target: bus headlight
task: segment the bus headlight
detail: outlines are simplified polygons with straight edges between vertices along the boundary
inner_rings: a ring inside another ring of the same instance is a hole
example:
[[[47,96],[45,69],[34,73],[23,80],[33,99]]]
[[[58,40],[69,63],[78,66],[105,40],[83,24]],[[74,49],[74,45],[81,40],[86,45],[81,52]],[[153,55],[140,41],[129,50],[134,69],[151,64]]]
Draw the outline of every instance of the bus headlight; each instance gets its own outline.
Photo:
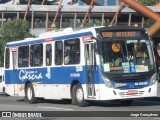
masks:
[[[153,74],[151,78],[150,85],[152,85],[156,83],[156,74]]]
[[[103,79],[106,86],[107,87],[112,88],[113,87],[109,79],[110,78],[108,78],[104,76],[102,76]]]

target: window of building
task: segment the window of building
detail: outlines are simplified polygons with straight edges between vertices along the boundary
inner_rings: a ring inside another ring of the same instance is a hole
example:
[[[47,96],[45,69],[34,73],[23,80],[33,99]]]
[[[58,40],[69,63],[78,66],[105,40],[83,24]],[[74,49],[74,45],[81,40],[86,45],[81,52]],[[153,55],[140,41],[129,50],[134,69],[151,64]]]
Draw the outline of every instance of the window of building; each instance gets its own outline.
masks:
[[[45,56],[46,60],[46,66],[51,66],[52,64],[52,45],[51,44],[47,44],[46,47],[46,58]]]
[[[0,4],[4,4],[12,0],[0,0]]]
[[[79,64],[80,60],[80,40],[78,39],[73,39],[69,40],[66,40],[64,43],[64,64],[66,65],[75,64]]]
[[[76,23],[76,27],[79,27],[82,23],[84,19],[85,14],[83,13],[79,13],[77,14]],[[86,27],[90,27],[90,19],[89,21],[90,17],[91,16],[88,16],[85,21],[84,26]]]
[[[110,24],[112,20],[113,19],[112,14],[106,13],[104,13],[104,19],[101,21],[103,21],[103,25],[106,26],[110,25]],[[114,23],[113,22],[113,24],[114,24]]]
[[[107,0],[107,4],[108,6],[112,6],[116,5],[116,0]]]
[[[9,68],[10,66],[10,61],[9,63],[10,57],[10,55],[9,48],[6,49],[5,60],[5,68]]]
[[[63,42],[61,41],[56,41],[55,44],[55,65],[62,65],[63,59]]]
[[[141,15],[133,14],[132,15],[131,22],[131,26],[138,25],[138,26],[142,26],[142,16]]]
[[[102,14],[96,13],[92,14],[91,13],[90,20],[90,26],[93,26],[91,27],[96,26],[101,26],[102,24]]]
[[[57,5],[58,4],[57,2],[58,2],[57,0],[46,0],[44,1],[44,5]],[[41,5],[42,4],[42,0],[32,0],[30,1],[30,4],[38,4],[38,5]],[[19,0],[19,4],[28,4],[28,0]],[[5,0],[6,1],[6,0]],[[9,1],[9,0],[8,1]],[[10,0],[11,1],[11,0]]]
[[[55,22],[55,27],[57,28],[61,28],[61,14],[58,14],[58,15]],[[48,17],[48,26],[46,27],[51,27],[53,24],[53,17]],[[57,14],[51,13],[49,13],[49,16],[55,16]]]
[[[70,27],[74,27],[74,18],[75,14],[69,13],[63,13],[62,16],[63,16],[62,23],[62,28]]]
[[[78,0],[78,5],[81,5],[79,6],[84,5],[84,2],[82,0]]]
[[[96,0],[96,2],[103,6],[105,1],[106,0]]]
[[[128,26],[129,24],[129,14],[120,14],[117,19],[117,24],[115,25],[120,26]]]
[[[31,67],[40,66],[44,65],[43,64],[43,45],[41,44],[34,44],[36,45],[31,45],[30,50],[30,59]]]
[[[18,67],[28,67],[29,65],[29,46],[21,46],[23,47],[19,47],[18,50]]]
[[[39,16],[35,13],[36,18],[34,20],[33,27],[36,28],[45,28],[46,26],[46,18],[44,17],[39,18],[41,17],[37,17]],[[39,12],[39,14],[40,14],[40,13]]]

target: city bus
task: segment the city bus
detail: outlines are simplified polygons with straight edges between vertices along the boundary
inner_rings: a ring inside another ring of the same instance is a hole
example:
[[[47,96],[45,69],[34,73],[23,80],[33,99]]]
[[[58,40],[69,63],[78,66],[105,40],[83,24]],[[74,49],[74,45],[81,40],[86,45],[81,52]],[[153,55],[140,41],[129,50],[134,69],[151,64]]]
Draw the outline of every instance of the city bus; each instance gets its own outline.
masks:
[[[158,78],[152,42],[145,29],[140,27],[111,27],[97,26],[99,27],[81,28],[66,28],[63,30],[56,30],[43,33],[36,38],[31,38],[7,43],[5,47],[4,57],[5,73],[5,90],[8,95],[13,96],[24,96],[24,97],[28,103],[35,103],[40,99],[48,99],[61,100],[70,99],[73,104],[80,106],[87,106],[92,101],[117,101],[123,105],[130,105],[134,99],[157,96],[157,92]]]

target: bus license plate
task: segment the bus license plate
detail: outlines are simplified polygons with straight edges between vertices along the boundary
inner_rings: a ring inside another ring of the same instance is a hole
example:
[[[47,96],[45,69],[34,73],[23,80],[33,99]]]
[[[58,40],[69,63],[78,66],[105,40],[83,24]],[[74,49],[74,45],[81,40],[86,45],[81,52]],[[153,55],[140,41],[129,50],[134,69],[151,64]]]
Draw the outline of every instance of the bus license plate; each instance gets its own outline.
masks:
[[[131,94],[129,95],[134,94],[138,94],[138,91],[136,90],[128,90],[128,94]]]

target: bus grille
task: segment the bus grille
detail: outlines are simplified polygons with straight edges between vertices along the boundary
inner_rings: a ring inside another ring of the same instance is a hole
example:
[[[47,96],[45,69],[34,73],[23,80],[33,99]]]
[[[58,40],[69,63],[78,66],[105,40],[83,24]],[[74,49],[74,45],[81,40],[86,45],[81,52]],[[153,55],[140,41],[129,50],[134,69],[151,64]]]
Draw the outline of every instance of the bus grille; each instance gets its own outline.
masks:
[[[142,96],[144,93],[144,91],[138,91],[138,93],[134,94],[128,94],[128,92],[121,92],[118,94],[122,97],[127,97],[138,96]]]
[[[117,78],[112,81],[119,83],[126,82],[141,82],[146,81],[146,78],[131,78],[127,79],[123,78],[124,79],[119,78],[118,80]]]

